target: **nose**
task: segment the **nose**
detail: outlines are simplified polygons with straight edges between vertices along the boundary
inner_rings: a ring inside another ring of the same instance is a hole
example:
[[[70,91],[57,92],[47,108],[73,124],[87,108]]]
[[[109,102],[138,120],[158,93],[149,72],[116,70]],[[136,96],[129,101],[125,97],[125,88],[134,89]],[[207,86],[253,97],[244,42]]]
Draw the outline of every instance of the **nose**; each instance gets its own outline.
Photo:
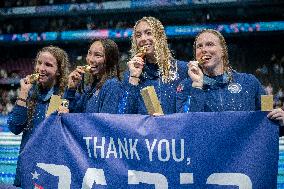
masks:
[[[45,65],[43,64],[41,64],[37,66],[37,70],[39,73],[43,73],[41,72],[45,71]]]
[[[87,61],[89,65],[93,65],[95,62],[95,57],[92,55],[88,55],[87,57]]]
[[[141,37],[141,41],[143,41],[143,42],[147,40],[148,38],[148,36],[146,34],[142,33]]]
[[[207,52],[207,47],[205,45],[201,47],[201,51],[203,54]]]

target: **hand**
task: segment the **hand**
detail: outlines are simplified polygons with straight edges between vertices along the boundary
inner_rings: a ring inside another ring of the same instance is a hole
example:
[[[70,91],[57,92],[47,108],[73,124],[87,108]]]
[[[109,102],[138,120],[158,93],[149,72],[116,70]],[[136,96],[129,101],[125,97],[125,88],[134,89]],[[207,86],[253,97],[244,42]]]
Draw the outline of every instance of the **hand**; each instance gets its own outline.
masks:
[[[159,113],[153,113],[152,116],[157,117],[164,115],[165,114]]]
[[[20,88],[19,97],[25,99],[28,97],[28,93],[32,86],[31,82],[30,81],[30,75],[29,75],[24,78],[20,80]]]
[[[198,63],[197,61],[190,61],[188,64],[188,74],[192,80],[192,87],[198,88],[202,89],[203,85],[203,79],[204,75],[201,69],[199,68]]]
[[[136,85],[138,84],[140,75],[141,75],[144,65],[145,64],[143,58],[140,57],[138,53],[136,56],[135,56],[127,63],[130,74],[130,76],[135,76],[133,77],[129,77],[129,83]]]
[[[82,80],[82,74],[86,73],[85,72],[82,68],[82,66],[78,66],[74,71],[69,74],[68,79],[68,89],[75,89],[80,81]]]
[[[58,110],[58,114],[60,114],[69,113],[69,109],[68,108],[63,106],[59,106]]]
[[[284,110],[280,108],[276,108],[278,109],[273,109],[267,116],[268,118],[274,120],[278,120],[280,125],[280,126],[284,126]]]

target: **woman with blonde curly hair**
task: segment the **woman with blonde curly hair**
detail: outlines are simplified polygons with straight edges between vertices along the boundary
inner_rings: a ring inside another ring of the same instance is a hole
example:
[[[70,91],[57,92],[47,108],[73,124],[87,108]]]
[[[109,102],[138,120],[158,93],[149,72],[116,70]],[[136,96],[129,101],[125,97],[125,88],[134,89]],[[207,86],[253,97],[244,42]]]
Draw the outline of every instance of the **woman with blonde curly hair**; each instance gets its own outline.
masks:
[[[9,115],[8,120],[9,129],[15,134],[19,134],[23,132],[21,144],[20,149],[20,154],[32,134],[36,132],[35,126],[41,123],[45,119],[46,115],[46,111],[48,107],[51,96],[55,94],[62,96],[67,83],[67,79],[69,72],[69,61],[67,53],[59,47],[52,46],[48,46],[41,49],[37,54],[35,61],[35,69],[34,71],[38,74],[36,80],[33,81],[32,75],[29,75],[20,81],[20,91],[15,105],[12,111]],[[18,162],[16,173],[16,177],[14,183],[15,186],[21,186],[21,182],[19,176],[21,170],[21,166]]]
[[[125,91],[122,102],[120,103],[119,112],[122,113],[131,113],[148,114],[143,100],[140,94],[141,89],[148,86],[154,86],[156,92],[161,104],[162,109],[165,114],[175,113],[175,106],[176,88],[179,82],[187,76],[186,71],[187,69],[186,62],[179,61],[174,59],[170,50],[169,49],[167,39],[163,25],[159,20],[153,17],[144,17],[137,21],[134,27],[132,37],[131,58],[128,64],[129,71],[124,74],[124,79]]]

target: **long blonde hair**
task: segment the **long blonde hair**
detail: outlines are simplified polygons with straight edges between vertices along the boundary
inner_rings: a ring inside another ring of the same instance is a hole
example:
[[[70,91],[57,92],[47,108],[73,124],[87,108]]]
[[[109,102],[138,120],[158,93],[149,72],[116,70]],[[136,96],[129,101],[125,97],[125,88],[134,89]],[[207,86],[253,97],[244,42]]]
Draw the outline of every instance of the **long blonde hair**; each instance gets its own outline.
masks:
[[[131,57],[135,56],[137,53],[139,48],[136,42],[135,36],[135,32],[138,24],[144,21],[148,23],[151,29],[151,31],[154,37],[154,57],[159,67],[159,70],[162,77],[162,81],[164,82],[168,82],[171,80],[170,75],[171,62],[173,61],[173,58],[170,50],[169,49],[167,39],[165,32],[164,27],[161,22],[157,19],[153,17],[143,17],[143,18],[137,21],[134,27],[132,37],[130,54],[131,52]]]

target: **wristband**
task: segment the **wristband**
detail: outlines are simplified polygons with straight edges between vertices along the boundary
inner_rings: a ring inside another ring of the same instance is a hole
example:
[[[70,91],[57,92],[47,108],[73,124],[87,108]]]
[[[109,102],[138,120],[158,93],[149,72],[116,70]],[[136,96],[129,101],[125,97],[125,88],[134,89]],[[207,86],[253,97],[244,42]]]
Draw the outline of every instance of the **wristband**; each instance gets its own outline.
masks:
[[[17,100],[27,103],[27,100],[22,98],[19,98],[18,96]]]
[[[141,78],[133,75],[129,76],[135,78]]]

